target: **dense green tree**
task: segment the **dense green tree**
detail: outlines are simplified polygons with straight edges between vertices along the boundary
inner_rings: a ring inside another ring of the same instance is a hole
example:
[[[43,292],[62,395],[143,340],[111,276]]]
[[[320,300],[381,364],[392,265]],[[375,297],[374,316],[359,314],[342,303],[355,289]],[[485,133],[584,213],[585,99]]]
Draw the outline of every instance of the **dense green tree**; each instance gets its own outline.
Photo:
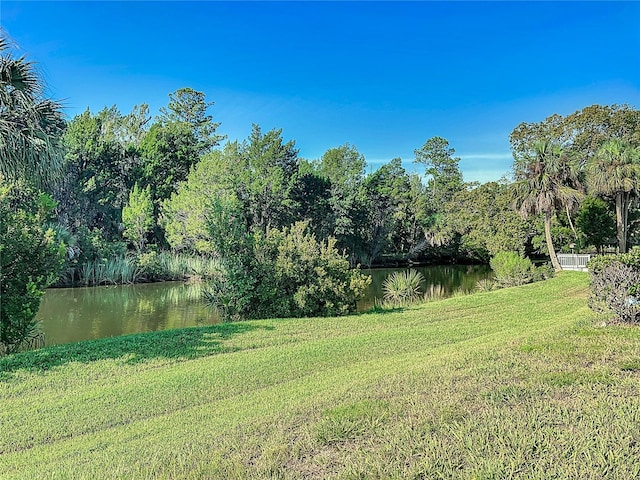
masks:
[[[383,253],[396,260],[414,259],[420,252],[425,239],[423,227],[426,219],[426,195],[418,174],[408,174],[401,164],[401,159],[396,158],[383,165],[365,179],[364,186],[368,200],[369,214],[367,222],[366,237],[369,258],[372,263]]]
[[[211,200],[221,196],[231,198],[240,205],[247,228],[252,231],[256,229],[266,233],[271,228],[280,228],[291,224],[297,204],[290,197],[297,180],[297,150],[293,141],[284,142],[280,130],[272,130],[263,134],[258,126],[254,125],[252,133],[245,142],[230,142],[220,151],[214,151],[204,156],[202,161],[194,167],[186,182],[180,185],[176,193],[163,203],[162,220],[168,241],[173,249],[213,253],[207,240],[208,234],[205,227],[211,208]]]
[[[72,119],[63,137],[63,143],[65,147],[64,175],[55,190],[55,198],[59,202],[58,219],[65,227],[74,232],[81,230],[98,228],[107,240],[119,240],[121,224],[121,212],[128,199],[129,193],[139,175],[140,160],[139,153],[139,142],[146,133],[145,125],[148,121],[146,104],[135,108],[129,115],[122,115],[116,107],[106,108],[94,115],[88,110]]]
[[[192,129],[185,123],[154,123],[142,140],[140,146],[140,154],[142,159],[141,172],[141,183],[146,186],[150,185],[152,189],[152,196],[157,204],[166,199],[175,191],[179,183],[185,180],[191,168],[199,161],[200,157],[197,140]]]
[[[44,289],[57,279],[65,252],[64,245],[57,240],[55,232],[50,228],[43,227],[55,204],[49,195],[38,192],[18,179],[10,184],[0,177],[0,355],[18,350],[22,345],[37,333],[37,323],[35,319]]]
[[[512,152],[517,162],[535,154],[535,146],[537,142],[546,141],[561,145],[565,150],[580,160],[583,165],[589,159],[593,157],[601,146],[610,139],[619,139],[629,143],[634,146],[640,145],[640,111],[626,105],[612,105],[591,105],[566,116],[554,114],[537,123],[522,122],[510,134],[510,141]]]
[[[603,246],[608,244],[612,239],[616,237],[616,224],[615,217],[607,203],[600,198],[588,197],[582,202],[576,218],[576,225],[584,235],[586,244],[595,246],[598,253],[603,253]]]
[[[330,213],[333,229],[332,234],[337,240],[339,248],[345,249],[349,252],[352,264],[366,255],[364,242],[366,225],[369,209],[367,198],[363,183],[365,177],[366,159],[354,146],[347,144],[327,150],[316,164],[317,172],[331,183]]]
[[[626,253],[629,233],[629,210],[633,199],[637,197],[638,189],[640,182],[640,152],[637,148],[633,148],[629,143],[614,138],[604,143],[595,156],[590,159],[586,167],[588,188],[592,194],[613,197],[615,202],[617,235],[619,253]]]
[[[291,199],[293,206],[293,217],[298,220],[308,221],[310,230],[315,234],[318,239],[327,239],[333,232],[333,217],[331,214],[331,182],[313,170],[303,173],[301,171],[292,187],[291,194]]]
[[[196,149],[199,155],[209,152],[213,147],[218,145],[225,137],[216,133],[217,128],[220,126],[220,122],[214,122],[212,115],[207,113],[208,109],[214,105],[214,102],[207,102],[205,94],[190,88],[180,88],[169,95],[170,101],[167,107],[160,110],[159,123],[164,124],[178,123],[183,124],[189,127],[196,141]]]
[[[123,236],[134,244],[140,253],[144,250],[147,235],[150,231],[154,224],[153,210],[153,205],[150,186],[143,188],[139,188],[137,182],[129,195],[129,200],[122,211],[122,218],[124,229]]]
[[[571,135],[571,148],[581,159],[583,163],[594,157],[600,148],[606,142],[613,139],[618,139],[635,147],[640,146],[640,111],[633,108],[628,105],[590,105],[564,118],[565,128]]]
[[[51,184],[53,180],[58,178],[61,170],[62,156],[60,136],[64,128],[60,104],[46,97],[44,93],[44,85],[37,73],[35,64],[24,57],[16,57],[12,54],[9,42],[4,36],[0,36],[0,172],[7,181],[26,179],[40,186]]]
[[[161,223],[165,231],[166,238],[172,250],[191,253],[210,254],[214,253],[207,226],[208,216],[212,207],[211,202],[220,197],[230,196],[239,202],[236,193],[236,181],[240,178],[240,174],[243,167],[237,155],[237,144],[227,144],[222,151],[214,151],[205,155],[189,174],[187,180],[179,185],[176,192],[168,199],[163,202],[161,210]]]
[[[523,256],[532,231],[532,222],[523,218],[514,211],[512,207],[513,202],[508,182],[501,182],[488,182],[478,186],[466,188],[456,193],[450,201],[445,204],[444,208],[447,213],[442,227],[448,237],[457,239],[456,251],[455,255],[461,258],[486,262],[499,251],[515,251]]]
[[[536,144],[534,157],[526,157],[514,163],[514,173],[516,181],[513,185],[512,190],[517,208],[523,216],[542,214],[544,221],[544,227],[546,242],[553,267],[557,271],[561,270],[556,254],[551,235],[551,220],[557,209],[577,203],[581,195],[578,189],[578,169],[576,164],[565,155],[559,145],[548,142],[540,142]]]
[[[298,151],[295,147],[295,141],[284,142],[281,129],[273,129],[264,134],[258,125],[253,125],[252,131],[248,139],[241,144],[237,144],[237,157],[240,161],[239,165],[241,169],[236,190],[237,196],[243,203],[247,213],[248,221],[257,228],[265,232],[272,227],[282,227],[292,223],[292,211],[294,206],[291,200],[291,192],[296,180],[298,169]]]
[[[449,146],[449,142],[444,138],[435,136],[427,140],[423,146],[419,149],[414,150],[415,157],[414,162],[421,164],[425,167],[427,175],[430,177],[427,185],[429,194],[433,208],[439,213],[443,204],[450,199],[455,192],[460,191],[464,186],[462,174],[459,168],[460,157],[454,157],[455,149]]]

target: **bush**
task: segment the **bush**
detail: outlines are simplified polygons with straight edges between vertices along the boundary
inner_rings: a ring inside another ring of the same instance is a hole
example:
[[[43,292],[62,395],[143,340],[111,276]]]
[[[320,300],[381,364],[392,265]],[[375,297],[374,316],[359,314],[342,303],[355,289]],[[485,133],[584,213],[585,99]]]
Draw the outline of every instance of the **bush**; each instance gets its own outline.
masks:
[[[590,260],[587,266],[589,270],[591,279],[590,283],[591,293],[589,300],[589,306],[595,311],[600,313],[609,312],[613,313],[617,321],[629,323],[640,323],[640,248],[634,247],[631,251],[625,254],[596,256]]]
[[[336,239],[331,238],[324,242],[318,242],[313,234],[309,234],[307,222],[299,222],[288,228],[269,230],[267,234],[259,232],[249,233],[227,213],[219,212],[225,218],[224,223],[231,228],[211,233],[217,251],[221,254],[224,273],[210,281],[205,293],[206,297],[225,319],[298,317],[344,315],[355,311],[357,301],[361,298],[370,282],[370,277],[350,268],[348,259],[336,249]]]
[[[396,306],[410,304],[417,301],[422,295],[421,289],[425,281],[424,276],[416,270],[411,269],[403,272],[395,272],[389,275],[383,282],[384,300]]]
[[[490,261],[490,265],[495,275],[497,284],[502,287],[519,286],[533,281],[535,273],[535,268],[530,259],[521,256],[515,252],[498,252]]]
[[[37,335],[37,324],[34,319],[39,307],[41,297],[45,290],[58,276],[65,253],[64,245],[56,239],[55,233],[52,228],[45,229],[43,225],[56,203],[47,194],[40,194],[22,184],[4,184],[0,179],[0,354],[15,352]]]

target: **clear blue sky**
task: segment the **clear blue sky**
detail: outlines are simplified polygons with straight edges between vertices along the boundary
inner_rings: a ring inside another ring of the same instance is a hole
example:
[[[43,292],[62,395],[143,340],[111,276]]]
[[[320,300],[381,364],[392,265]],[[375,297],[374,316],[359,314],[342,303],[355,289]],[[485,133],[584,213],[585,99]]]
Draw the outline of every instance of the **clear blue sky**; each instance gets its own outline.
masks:
[[[414,150],[435,135],[447,138],[460,157],[465,180],[495,181],[511,168],[508,134],[522,121],[537,122],[554,113],[567,114],[592,104],[626,103],[640,108],[640,2],[538,2],[445,2],[230,2],[35,2],[0,0],[0,24],[30,59],[37,61],[55,98],[64,99],[70,117],[90,107],[93,112],[115,104],[126,114],[135,104],[148,103],[153,114],[168,102],[168,94],[185,85],[204,92],[215,105],[210,112],[222,123],[219,132],[240,140],[249,134],[252,122],[266,129],[282,128],[285,140],[294,139],[302,157],[314,160],[329,148],[348,142],[356,146],[373,169],[397,156],[410,169]]]

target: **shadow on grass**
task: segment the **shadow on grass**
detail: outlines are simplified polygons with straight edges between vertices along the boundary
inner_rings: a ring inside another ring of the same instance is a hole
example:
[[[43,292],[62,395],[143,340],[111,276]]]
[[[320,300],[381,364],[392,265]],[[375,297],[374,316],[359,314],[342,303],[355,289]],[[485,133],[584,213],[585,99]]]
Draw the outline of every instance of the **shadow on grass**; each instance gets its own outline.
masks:
[[[26,370],[32,372],[41,372],[73,362],[86,363],[106,359],[122,359],[125,364],[134,364],[157,358],[192,359],[241,350],[240,348],[227,346],[223,341],[239,334],[258,329],[271,330],[275,327],[240,322],[235,323],[226,323],[209,326],[129,335],[47,347],[37,350],[19,353],[0,358],[0,381],[8,379],[10,373],[20,370]]]

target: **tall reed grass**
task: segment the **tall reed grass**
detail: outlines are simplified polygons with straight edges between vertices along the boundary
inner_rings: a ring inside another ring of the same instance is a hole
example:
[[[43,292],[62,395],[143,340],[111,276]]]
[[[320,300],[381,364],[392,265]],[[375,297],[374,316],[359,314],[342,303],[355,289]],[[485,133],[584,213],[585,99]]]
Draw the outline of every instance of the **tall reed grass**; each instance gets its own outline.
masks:
[[[191,278],[210,278],[219,275],[223,270],[222,264],[218,259],[206,257],[201,257],[163,252],[156,256],[156,267],[160,276],[164,279],[169,280],[181,280]]]
[[[80,269],[80,283],[84,285],[128,284],[137,282],[142,272],[135,258],[126,256],[123,257],[119,256],[108,259],[98,259],[83,263]]]

